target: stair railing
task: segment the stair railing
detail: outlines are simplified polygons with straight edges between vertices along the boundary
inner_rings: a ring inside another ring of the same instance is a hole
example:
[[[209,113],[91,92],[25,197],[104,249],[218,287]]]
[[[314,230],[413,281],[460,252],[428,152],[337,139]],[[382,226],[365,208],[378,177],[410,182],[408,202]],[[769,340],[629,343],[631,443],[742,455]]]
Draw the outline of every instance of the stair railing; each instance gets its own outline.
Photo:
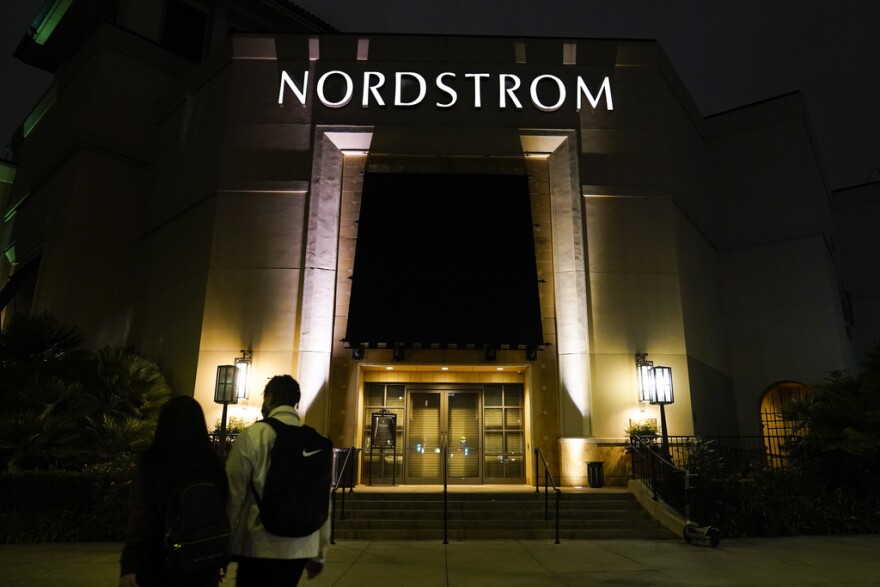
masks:
[[[440,439],[441,441],[442,472],[443,486],[443,533],[444,537],[443,542],[444,546],[448,544],[448,433],[443,432]]]
[[[634,434],[630,439],[630,449],[632,460],[633,478],[640,480],[653,491],[653,500],[661,500],[681,515],[687,515],[686,506],[688,499],[687,483],[689,476],[688,471],[676,465],[671,459],[668,451],[664,451],[663,447]]]
[[[557,485],[550,472],[548,464],[540,448],[535,448],[535,475],[536,493],[540,494],[540,485],[539,466],[543,463],[544,477],[544,492],[545,514],[545,520],[549,520],[549,488],[552,484],[555,494],[555,543],[560,545],[560,518],[559,514],[561,491]]]
[[[353,447],[346,450],[345,458],[341,467],[337,471],[337,477],[331,488],[332,507],[331,512],[331,520],[330,543],[335,545],[335,525],[337,508],[336,507],[336,498],[340,485],[345,480],[349,478],[350,470],[354,463],[352,455],[356,454],[356,449]],[[345,490],[343,485],[341,505],[341,509],[339,519],[343,521],[345,513]]]

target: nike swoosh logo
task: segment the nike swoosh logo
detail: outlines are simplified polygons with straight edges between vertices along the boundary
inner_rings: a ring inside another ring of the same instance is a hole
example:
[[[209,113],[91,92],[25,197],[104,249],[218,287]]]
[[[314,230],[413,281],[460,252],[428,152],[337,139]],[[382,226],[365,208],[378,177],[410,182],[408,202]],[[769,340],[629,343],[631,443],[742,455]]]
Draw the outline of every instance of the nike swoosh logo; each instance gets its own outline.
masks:
[[[302,453],[303,458],[304,457],[309,457],[314,455],[322,451],[322,449],[318,449],[313,451],[307,451],[304,449]]]

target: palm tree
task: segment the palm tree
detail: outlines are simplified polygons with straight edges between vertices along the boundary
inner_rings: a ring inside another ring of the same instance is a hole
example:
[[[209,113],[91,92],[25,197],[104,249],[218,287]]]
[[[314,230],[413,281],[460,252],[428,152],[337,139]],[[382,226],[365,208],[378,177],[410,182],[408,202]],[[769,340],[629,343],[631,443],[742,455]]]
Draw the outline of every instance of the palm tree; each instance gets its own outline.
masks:
[[[157,364],[129,349],[106,347],[93,354],[78,347],[83,336],[74,328],[63,326],[52,314],[40,313],[29,317],[20,315],[13,318],[0,335],[0,399],[5,407],[0,417],[0,463],[11,469],[59,467],[74,468],[111,459],[119,452],[133,452],[141,449],[151,436],[159,408],[170,395],[170,390]]]
[[[105,347],[96,352],[95,359],[97,377],[89,391],[99,405],[97,416],[91,423],[94,428],[104,455],[108,459],[120,452],[135,452],[145,447],[152,437],[159,410],[171,395],[171,391],[157,364],[130,349]]]

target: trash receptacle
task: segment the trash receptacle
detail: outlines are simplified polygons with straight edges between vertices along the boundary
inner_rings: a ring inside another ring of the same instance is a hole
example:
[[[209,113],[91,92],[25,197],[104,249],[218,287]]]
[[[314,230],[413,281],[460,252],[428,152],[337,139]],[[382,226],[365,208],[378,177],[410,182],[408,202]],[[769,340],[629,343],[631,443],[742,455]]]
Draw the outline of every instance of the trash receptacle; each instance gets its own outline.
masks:
[[[331,483],[336,484],[337,480],[340,480],[339,485],[340,488],[353,488],[355,484],[355,472],[357,468],[357,459],[360,449],[356,448],[333,448],[333,466]],[[350,453],[347,469],[343,472],[341,468],[345,465],[346,456]]]
[[[599,488],[603,487],[604,483],[603,461],[597,461],[591,462],[587,462],[588,483],[591,488]]]

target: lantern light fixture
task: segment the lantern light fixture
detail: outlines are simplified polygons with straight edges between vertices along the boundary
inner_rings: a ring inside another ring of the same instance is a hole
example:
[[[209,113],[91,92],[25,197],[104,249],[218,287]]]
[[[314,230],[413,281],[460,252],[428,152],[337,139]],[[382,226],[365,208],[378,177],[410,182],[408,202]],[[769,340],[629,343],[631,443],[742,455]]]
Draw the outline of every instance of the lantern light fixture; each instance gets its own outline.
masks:
[[[219,365],[217,369],[214,394],[214,401],[223,405],[221,420],[218,451],[225,457],[227,431],[226,429],[228,405],[231,403],[235,404],[238,400],[237,390],[238,372],[236,365]]]
[[[655,393],[655,381],[653,369],[653,362],[646,359],[648,353],[639,353],[635,354],[639,389],[639,402],[650,402]]]
[[[664,454],[668,454],[668,435],[665,411],[665,406],[674,403],[674,395],[672,373],[671,367],[663,366],[654,366],[653,362],[646,360],[647,353],[637,353],[635,356],[639,382],[639,402],[647,401],[652,405],[659,405],[660,411],[662,442],[662,450]]]
[[[674,394],[672,376],[672,368],[664,366],[657,366],[652,369],[654,380],[654,388],[650,403],[663,405],[674,403]]]
[[[235,391],[237,399],[249,399],[249,381],[253,355],[251,350],[241,349],[241,357],[236,357],[234,361],[234,366],[236,370],[236,376]]]
[[[235,365],[221,365],[217,367],[217,372],[215,384],[214,401],[221,404],[237,403],[238,397],[236,390],[238,375],[238,371]]]

